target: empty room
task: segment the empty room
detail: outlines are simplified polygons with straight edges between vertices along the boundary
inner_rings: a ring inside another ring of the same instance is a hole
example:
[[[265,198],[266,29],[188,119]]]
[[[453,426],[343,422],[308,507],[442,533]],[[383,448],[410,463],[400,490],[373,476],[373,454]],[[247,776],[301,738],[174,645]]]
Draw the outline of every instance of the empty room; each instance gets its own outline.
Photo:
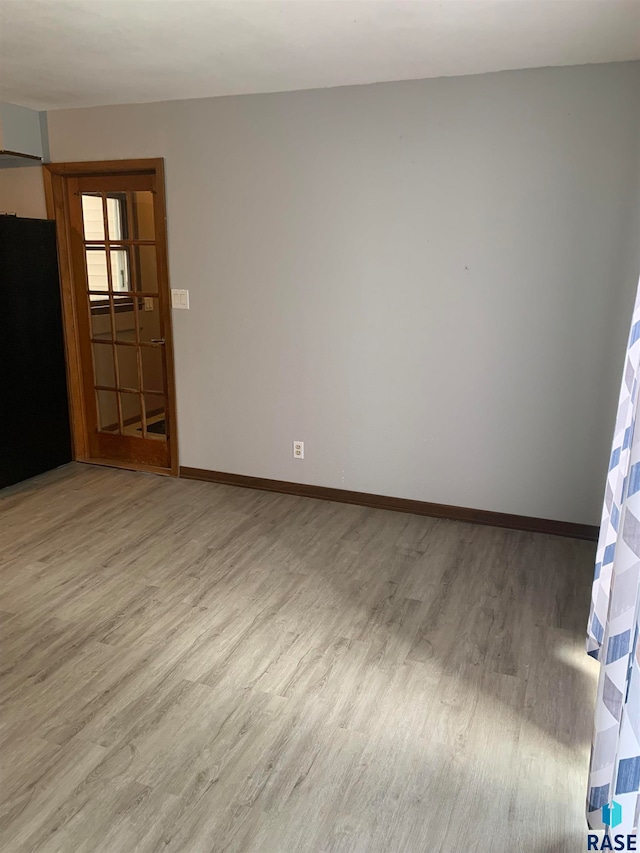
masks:
[[[640,434],[636,432],[640,366],[640,0],[0,0],[0,851],[8,853],[573,853],[592,850],[636,850],[640,803]]]

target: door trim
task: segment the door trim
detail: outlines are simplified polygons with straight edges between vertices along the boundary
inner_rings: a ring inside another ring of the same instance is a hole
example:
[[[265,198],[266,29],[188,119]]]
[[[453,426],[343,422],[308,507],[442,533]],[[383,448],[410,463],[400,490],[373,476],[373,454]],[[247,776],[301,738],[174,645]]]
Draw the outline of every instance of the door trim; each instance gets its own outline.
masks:
[[[164,158],[149,159],[53,163],[43,165],[43,172],[47,217],[56,221],[64,333],[72,440],[73,458],[78,461],[125,467],[121,461],[90,458],[80,347],[78,338],[77,311],[71,253],[68,179],[89,176],[152,174],[156,176],[157,190],[165,216],[161,222],[156,222],[156,241],[164,262],[168,263]],[[178,476],[179,470],[175,379],[170,288],[167,267],[158,285],[166,290],[162,310],[162,318],[164,323],[168,398],[166,403],[170,429],[170,468],[166,469],[138,464],[126,464],[128,468]]]

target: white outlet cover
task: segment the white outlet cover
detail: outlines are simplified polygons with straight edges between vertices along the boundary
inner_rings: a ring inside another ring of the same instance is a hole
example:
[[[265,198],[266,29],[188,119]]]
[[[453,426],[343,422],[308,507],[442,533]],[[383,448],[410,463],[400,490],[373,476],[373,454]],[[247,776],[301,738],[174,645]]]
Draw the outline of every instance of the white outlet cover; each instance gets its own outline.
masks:
[[[299,441],[293,440],[293,457],[296,459],[304,459],[304,441]]]

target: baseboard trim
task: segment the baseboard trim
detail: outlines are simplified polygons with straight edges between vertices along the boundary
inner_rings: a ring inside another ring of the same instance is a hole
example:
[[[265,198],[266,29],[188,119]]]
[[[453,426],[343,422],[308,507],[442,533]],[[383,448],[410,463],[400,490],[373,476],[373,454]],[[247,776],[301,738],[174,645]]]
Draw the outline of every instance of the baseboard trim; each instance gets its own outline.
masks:
[[[599,530],[596,526],[475,509],[339,489],[235,474],[190,467],[180,467],[179,477],[183,478],[241,487],[375,508],[525,531],[543,533],[593,541],[597,540]]]

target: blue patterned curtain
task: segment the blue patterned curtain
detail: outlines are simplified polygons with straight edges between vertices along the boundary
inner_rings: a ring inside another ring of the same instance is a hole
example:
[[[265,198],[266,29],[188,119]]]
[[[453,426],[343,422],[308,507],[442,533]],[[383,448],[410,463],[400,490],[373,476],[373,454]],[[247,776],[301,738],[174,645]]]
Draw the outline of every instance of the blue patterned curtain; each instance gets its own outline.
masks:
[[[589,825],[593,830],[606,828],[602,820],[614,816],[615,832],[632,832],[637,828],[640,808],[640,646],[638,639],[640,608],[640,427],[636,430],[640,376],[640,286],[635,305],[625,364],[607,481],[596,563],[588,630],[587,650],[600,664],[587,808]],[[601,807],[609,805],[603,814]]]

